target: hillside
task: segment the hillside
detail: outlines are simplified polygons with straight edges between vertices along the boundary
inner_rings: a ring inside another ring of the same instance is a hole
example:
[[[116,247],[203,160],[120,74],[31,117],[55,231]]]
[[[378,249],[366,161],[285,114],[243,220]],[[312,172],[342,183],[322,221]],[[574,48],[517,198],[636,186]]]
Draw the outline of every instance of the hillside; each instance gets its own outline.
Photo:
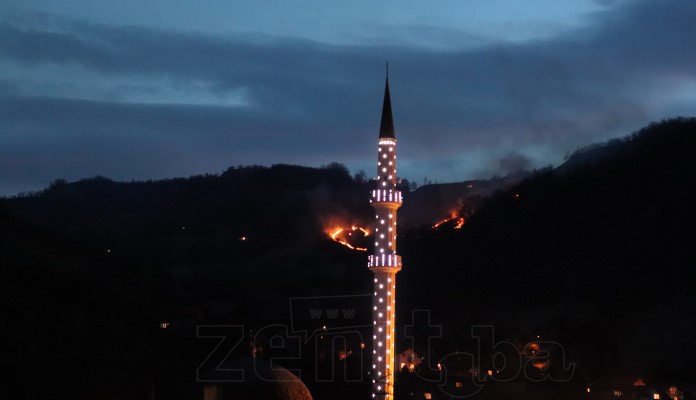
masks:
[[[449,321],[455,330],[474,321],[505,327],[507,334],[531,337],[540,332],[575,349],[574,356],[585,365],[593,366],[590,376],[601,376],[616,368],[645,371],[656,376],[687,379],[696,375],[696,354],[688,342],[691,335],[674,333],[696,332],[696,321],[690,311],[696,304],[692,280],[686,278],[686,271],[695,258],[687,230],[694,217],[690,188],[694,181],[691,167],[696,119],[677,119],[651,125],[628,137],[585,149],[571,156],[566,164],[556,169],[543,170],[511,188],[489,197],[461,230],[413,232],[401,245],[410,269],[401,276],[401,291],[424,294],[410,299],[409,308],[441,309],[440,319]],[[465,307],[440,307],[454,302]],[[436,291],[425,292],[427,287],[438,287]],[[454,341],[450,347],[462,346]]]
[[[14,301],[10,317],[20,327],[9,331],[14,341],[32,343],[32,351],[62,373],[47,379],[48,387],[83,376],[83,395],[101,391],[108,380],[109,392],[128,391],[147,393],[153,380],[169,388],[174,399],[196,390],[186,378],[205,352],[190,326],[164,338],[156,327],[163,321],[239,324],[251,327],[288,322],[288,298],[370,292],[370,274],[364,267],[366,253],[349,249],[329,239],[328,233],[338,227],[365,226],[372,218],[367,196],[371,183],[350,176],[345,168],[336,164],[321,168],[287,166],[231,168],[223,174],[162,181],[122,183],[100,177],[72,183],[57,181],[38,196],[0,199],[0,261]],[[413,309],[431,309],[433,322],[445,326],[433,357],[471,347],[470,325],[495,324],[497,336],[525,340],[538,334],[567,346],[568,356],[582,367],[581,384],[608,378],[618,368],[667,380],[691,382],[696,373],[696,355],[687,342],[696,327],[692,311],[696,304],[692,281],[684,271],[695,260],[687,228],[693,217],[691,156],[696,119],[676,119],[653,124],[630,136],[579,150],[560,167],[535,172],[521,182],[481,181],[425,186],[410,192],[405,181],[404,221],[398,245],[406,266],[399,275],[399,321],[406,325]],[[452,212],[467,218],[460,230],[446,224],[434,230],[430,225]],[[399,330],[401,349],[411,344]],[[36,337],[48,327],[51,340]]]

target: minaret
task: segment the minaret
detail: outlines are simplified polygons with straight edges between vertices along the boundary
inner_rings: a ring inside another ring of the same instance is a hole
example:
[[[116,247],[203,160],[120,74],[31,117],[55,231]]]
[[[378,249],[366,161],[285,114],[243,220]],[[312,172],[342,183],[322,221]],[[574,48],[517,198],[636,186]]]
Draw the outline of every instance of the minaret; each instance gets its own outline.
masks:
[[[370,203],[375,210],[375,219],[374,232],[375,242],[374,253],[368,257],[368,267],[374,275],[373,316],[373,353],[372,372],[373,382],[372,397],[378,399],[393,400],[393,392],[395,356],[394,345],[396,273],[401,270],[401,257],[396,254],[397,210],[402,204],[401,192],[396,189],[396,141],[392,116],[387,70],[386,83],[378,144],[377,177],[377,186],[371,193]]]

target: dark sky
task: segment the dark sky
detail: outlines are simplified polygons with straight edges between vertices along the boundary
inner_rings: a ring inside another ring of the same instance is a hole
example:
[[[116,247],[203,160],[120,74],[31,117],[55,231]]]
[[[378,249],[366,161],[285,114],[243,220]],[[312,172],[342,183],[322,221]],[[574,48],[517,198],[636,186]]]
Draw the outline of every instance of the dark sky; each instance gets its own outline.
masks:
[[[336,161],[373,176],[376,136],[378,132],[386,61],[390,62],[390,83],[399,149],[399,175],[414,180],[460,181],[560,163],[568,152],[594,142],[627,134],[659,118],[696,115],[696,3],[692,0],[648,1],[575,0],[559,1],[448,0],[436,3],[420,1],[328,1],[125,0],[114,2],[34,0],[6,0],[0,3],[0,195],[40,189],[58,177],[72,180],[99,175],[121,180],[161,178],[220,172],[232,165],[288,163],[316,166]]]

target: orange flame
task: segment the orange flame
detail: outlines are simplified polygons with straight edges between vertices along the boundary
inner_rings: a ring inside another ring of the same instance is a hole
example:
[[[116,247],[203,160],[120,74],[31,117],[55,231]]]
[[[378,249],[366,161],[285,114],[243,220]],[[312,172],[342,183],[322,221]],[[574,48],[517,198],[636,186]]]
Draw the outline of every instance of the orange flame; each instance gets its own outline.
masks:
[[[330,231],[329,235],[331,239],[342,245],[347,247],[352,250],[361,251],[367,251],[367,248],[359,247],[354,246],[344,239],[339,236],[346,230],[343,228],[337,228],[334,230]],[[350,231],[347,235],[352,235],[352,232],[357,231],[361,231],[364,236],[368,236],[370,232],[366,229],[358,226],[351,226]]]
[[[436,223],[430,228],[435,229],[436,229],[443,224],[451,220],[449,219],[451,218],[446,218]]]
[[[457,212],[451,212],[450,217],[439,221],[432,226],[431,229],[436,229],[440,227],[442,225],[449,222],[455,222],[453,229],[461,229],[464,224],[465,224],[465,220],[463,217],[459,217],[456,213]]]

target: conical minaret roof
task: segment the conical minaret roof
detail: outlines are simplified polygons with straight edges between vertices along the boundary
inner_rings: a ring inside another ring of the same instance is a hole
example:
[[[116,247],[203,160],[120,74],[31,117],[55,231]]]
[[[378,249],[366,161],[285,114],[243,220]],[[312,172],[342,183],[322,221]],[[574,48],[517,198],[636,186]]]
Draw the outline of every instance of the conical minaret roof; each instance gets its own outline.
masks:
[[[388,75],[388,71],[387,73],[383,106],[380,129],[379,138],[395,138],[395,133],[393,121],[391,105],[389,88]]]

